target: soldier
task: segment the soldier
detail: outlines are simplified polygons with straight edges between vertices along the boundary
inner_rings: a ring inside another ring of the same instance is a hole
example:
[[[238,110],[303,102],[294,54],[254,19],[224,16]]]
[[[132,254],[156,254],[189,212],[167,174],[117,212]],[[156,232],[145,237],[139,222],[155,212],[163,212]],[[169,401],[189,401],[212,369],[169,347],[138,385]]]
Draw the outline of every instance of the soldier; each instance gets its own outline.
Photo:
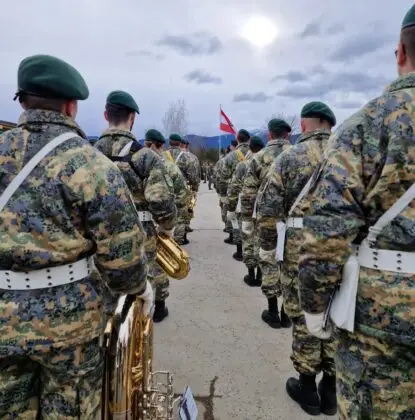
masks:
[[[342,281],[342,268],[352,251],[352,244],[360,244],[358,251],[359,270],[355,311],[348,315],[354,319],[354,333],[340,328],[335,336],[338,340],[335,357],[337,376],[338,405],[341,419],[412,419],[415,415],[414,357],[415,351],[415,265],[415,213],[413,188],[415,179],[414,107],[415,103],[415,5],[404,17],[396,54],[399,77],[389,85],[381,96],[371,101],[342,124],[331,138],[324,163],[311,188],[311,209],[304,219],[306,232],[304,245],[300,249],[300,299],[308,330],[317,337],[326,338],[331,334],[330,322],[326,327],[324,314],[335,291]],[[395,204],[406,192],[407,202],[398,208]],[[400,214],[396,217],[388,211],[392,209]]]
[[[145,146],[149,148],[162,157],[169,176],[173,183],[173,189],[178,217],[180,217],[180,213],[186,212],[190,201],[190,192],[187,186],[186,181],[179,168],[174,162],[173,158],[169,151],[163,151],[163,147],[165,143],[164,137],[158,130],[152,129],[146,132],[144,141]],[[165,301],[169,295],[169,280],[167,275],[158,264],[155,264],[152,276],[154,282],[160,289],[160,300]],[[161,321],[168,313],[167,306],[164,312],[160,310],[160,317],[156,318],[156,322]]]
[[[232,213],[236,212],[238,223],[238,229],[234,231],[234,240],[237,246],[237,250],[235,254],[233,254],[233,258],[239,261],[243,260],[248,269],[248,276],[252,274],[255,278],[255,268],[257,265],[257,255],[258,251],[254,235],[241,237],[241,224],[242,222],[240,213],[241,209],[241,205],[240,196],[243,184],[243,181],[246,174],[248,163],[252,156],[264,148],[264,143],[257,135],[250,138],[249,147],[250,151],[246,156],[246,160],[238,163],[227,191],[228,211],[228,219],[233,220],[236,218]]]
[[[143,148],[135,153],[133,147],[136,138],[129,132],[129,136],[125,132],[127,128],[131,129],[134,122],[134,115],[139,112],[138,105],[129,93],[121,91],[110,92],[107,98],[105,110],[105,116],[110,126],[103,134],[96,144],[97,149],[101,151],[110,159],[118,165],[131,191],[138,214],[146,233],[145,251],[149,265],[148,278],[155,289],[155,308],[153,318],[154,322],[160,322],[169,314],[165,302],[167,295],[168,280],[159,277],[159,267],[156,261],[157,243],[157,229],[171,236],[176,222],[176,210],[174,202],[173,186],[172,181],[168,175],[161,157],[148,148]]]
[[[245,235],[252,235],[254,231],[255,227],[254,223],[252,219],[256,218],[256,203],[258,192],[262,182],[265,178],[272,163],[283,151],[290,147],[289,140],[291,128],[287,122],[281,119],[273,119],[268,122],[269,139],[266,147],[254,156],[249,163],[242,190],[241,197],[242,229]],[[282,327],[287,328],[291,326],[291,322],[284,310],[284,305],[282,305],[280,318],[278,312],[278,298],[281,294],[279,281],[274,281],[279,278],[279,268],[275,260],[275,249],[266,251],[262,248],[259,249],[259,266],[256,277],[248,276],[244,279],[245,283],[252,287],[261,286],[263,294],[267,297],[269,309],[262,313],[262,317],[263,321],[273,328],[278,328]]]
[[[225,215],[227,212],[227,193],[228,185],[231,180],[237,164],[245,159],[246,155],[249,151],[249,143],[250,135],[248,131],[244,129],[238,131],[237,140],[237,147],[226,156],[218,174],[217,181],[218,191],[223,203]],[[225,243],[232,244],[234,243],[234,235],[232,225],[230,227],[229,237],[224,240]],[[226,220],[231,223],[230,219]]]
[[[188,187],[193,194],[198,190],[200,182],[200,176],[196,172],[194,164],[189,153],[187,153],[186,146],[182,138],[179,134],[171,134],[169,138],[170,142],[170,147],[168,150],[187,181]],[[177,224],[174,235],[178,244],[185,245],[189,243],[187,236],[186,228],[188,217],[186,214],[180,214]]]
[[[301,112],[301,123],[302,135],[297,144],[281,153],[273,163],[266,179],[261,187],[257,205],[257,218],[260,247],[266,251],[271,251],[275,254],[275,245],[277,241],[277,223],[286,223],[287,239],[283,231],[278,241],[285,244],[283,255],[279,255],[281,271],[281,285],[285,311],[293,321],[292,346],[293,351],[291,357],[295,369],[300,375],[300,379],[290,378],[286,385],[287,392],[308,414],[317,415],[321,412],[328,415],[333,415],[337,412],[336,403],[334,352],[334,340],[322,340],[308,333],[300,306],[298,291],[299,286],[298,271],[299,247],[303,240],[300,219],[303,215],[302,209],[295,206],[296,199],[316,168],[320,165],[332,128],[337,123],[334,114],[326,104],[319,102],[312,102],[305,105]],[[320,384],[318,394],[316,386],[316,375],[323,370],[323,379]]]
[[[84,100],[90,95],[85,81],[76,69],[60,59],[45,54],[24,58],[18,69],[18,91],[16,96],[24,110],[17,127],[0,136],[2,171],[0,186],[1,196],[0,299],[0,417],[10,419],[40,418],[45,419],[95,419],[101,416],[101,394],[104,360],[99,340],[107,321],[107,314],[115,309],[115,298],[121,294],[138,294],[145,300],[145,315],[149,314],[153,302],[151,286],[146,282],[146,259],[144,253],[144,234],[132,202],[129,190],[118,169],[106,158],[88,143],[85,135],[75,121],[78,100]],[[39,161],[32,169],[27,165],[36,155]]]
[[[209,162],[207,166],[207,172],[208,186],[209,190],[212,190],[213,176],[213,166],[211,162]]]
[[[190,151],[189,146],[189,141],[183,138],[182,142],[184,143],[185,149],[190,156],[191,161],[193,166],[192,168],[195,173],[195,180],[196,176],[199,181],[196,190],[192,188],[191,190],[194,201],[196,204],[196,200],[201,178],[201,168],[199,160],[197,156]],[[190,208],[186,215],[186,232],[189,233],[194,231],[190,227],[190,223],[194,215],[194,208]]]

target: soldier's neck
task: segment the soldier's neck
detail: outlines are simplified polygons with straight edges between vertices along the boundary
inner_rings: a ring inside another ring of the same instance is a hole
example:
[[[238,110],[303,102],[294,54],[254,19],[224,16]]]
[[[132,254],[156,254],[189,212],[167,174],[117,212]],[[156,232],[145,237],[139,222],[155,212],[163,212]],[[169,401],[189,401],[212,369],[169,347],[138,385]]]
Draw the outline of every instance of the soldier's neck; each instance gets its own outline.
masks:
[[[117,130],[130,132],[130,125],[127,123],[123,123],[121,124],[116,125],[114,124],[109,124],[109,128],[111,129],[115,129]]]

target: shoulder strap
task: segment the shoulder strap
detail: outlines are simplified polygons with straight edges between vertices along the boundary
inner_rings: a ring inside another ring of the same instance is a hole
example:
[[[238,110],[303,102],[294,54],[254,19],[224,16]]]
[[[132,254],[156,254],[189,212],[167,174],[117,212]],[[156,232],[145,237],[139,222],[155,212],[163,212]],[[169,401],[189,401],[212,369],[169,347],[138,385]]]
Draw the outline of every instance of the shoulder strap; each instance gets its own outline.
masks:
[[[291,216],[294,210],[301,201],[307,194],[310,190],[312,184],[313,176],[310,176],[309,180],[308,181],[301,191],[299,195],[297,197],[295,201],[291,207],[289,211],[288,216]]]
[[[242,151],[238,149],[238,150],[235,151],[238,157],[238,160],[241,161],[245,160],[245,156]]]
[[[381,232],[385,226],[401,213],[411,202],[415,197],[415,184],[412,184],[412,186],[391,206],[378,220],[375,225],[369,228],[369,233],[367,238],[369,242],[375,242],[377,237]]]
[[[131,147],[133,143],[132,139],[131,141],[124,146],[120,152],[118,156],[119,157],[123,157],[127,155],[130,151]]]
[[[68,132],[60,135],[55,138],[49,142],[32,157],[29,161],[22,169],[14,178],[6,188],[0,198],[0,212],[2,211],[12,196],[19,187],[24,181],[27,177],[43,158],[61,144],[68,140],[79,136],[72,132]]]
[[[178,155],[176,159],[175,160],[176,164],[178,162],[181,157],[184,153],[184,151],[181,151]]]

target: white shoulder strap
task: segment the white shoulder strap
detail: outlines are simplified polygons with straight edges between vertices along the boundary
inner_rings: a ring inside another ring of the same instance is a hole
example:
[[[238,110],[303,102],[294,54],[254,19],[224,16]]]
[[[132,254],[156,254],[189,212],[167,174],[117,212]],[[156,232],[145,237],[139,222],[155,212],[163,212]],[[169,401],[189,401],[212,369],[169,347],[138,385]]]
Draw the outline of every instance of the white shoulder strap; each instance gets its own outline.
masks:
[[[375,225],[369,228],[369,233],[367,239],[371,242],[375,242],[377,237],[386,225],[390,222],[402,212],[411,202],[415,197],[415,183],[384,213],[375,224]]]
[[[0,212],[2,211],[12,196],[19,187],[24,181],[27,177],[42,159],[53,150],[61,144],[68,140],[79,136],[72,132],[68,132],[62,134],[58,136],[48,143],[33,156],[30,160],[14,178],[6,188],[0,198]]]
[[[184,151],[181,151],[178,155],[175,161],[177,163],[181,157],[184,153]]]
[[[127,155],[130,151],[131,147],[133,143],[133,141],[131,141],[125,145],[120,152],[118,156],[119,157],[123,157]]]
[[[295,201],[291,207],[289,211],[288,216],[291,216],[294,210],[301,201],[307,194],[310,190],[312,182],[313,176],[310,176],[310,177],[307,183],[303,188]]]

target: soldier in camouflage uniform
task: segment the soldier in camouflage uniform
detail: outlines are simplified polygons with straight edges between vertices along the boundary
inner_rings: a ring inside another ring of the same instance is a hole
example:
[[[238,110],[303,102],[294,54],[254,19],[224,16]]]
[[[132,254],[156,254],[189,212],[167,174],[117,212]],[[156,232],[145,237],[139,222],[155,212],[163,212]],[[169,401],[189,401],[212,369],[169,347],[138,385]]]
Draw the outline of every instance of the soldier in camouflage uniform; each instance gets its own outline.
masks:
[[[118,169],[106,158],[88,143],[85,135],[76,123],[77,101],[88,98],[88,88],[78,71],[63,61],[51,56],[37,55],[22,60],[18,72],[18,98],[24,110],[17,127],[0,136],[1,195],[23,168],[41,149],[63,134],[67,134],[66,140],[52,148],[27,175],[1,211],[0,280],[0,418],[57,420],[66,419],[96,419],[101,417],[101,394],[104,359],[99,339],[107,322],[107,314],[115,309],[115,297],[125,293],[142,295],[146,302],[148,316],[152,302],[151,286],[146,282],[146,260],[144,252],[144,234],[126,184]]]
[[[185,178],[188,186],[192,194],[197,193],[200,182],[200,176],[196,172],[194,164],[191,157],[187,152],[181,136],[178,134],[171,134],[169,138],[170,142],[170,147],[168,150]],[[185,245],[189,243],[187,236],[186,228],[188,217],[188,215],[182,213],[179,217],[175,231],[174,237],[178,244]]]
[[[238,221],[238,229],[234,229],[234,241],[237,247],[237,251],[233,254],[233,258],[239,261],[244,261],[248,269],[248,273],[255,275],[254,271],[257,264],[257,255],[258,251],[254,235],[241,237],[241,226],[242,222],[241,217],[241,207],[240,196],[243,184],[243,181],[246,174],[248,163],[254,153],[255,154],[264,148],[264,144],[260,138],[256,136],[250,138],[249,147],[249,151],[246,156],[246,159],[238,163],[227,191],[228,212],[231,213],[230,219],[235,219],[232,213],[235,213]]]
[[[228,222],[232,223],[231,219],[232,215],[228,213],[227,191],[238,162],[244,161],[246,156],[249,151],[249,143],[250,135],[248,131],[242,128],[238,133],[237,138],[238,146],[226,156],[218,174],[217,181],[218,192],[220,196],[227,215],[226,218]],[[232,225],[229,233],[229,237],[224,240],[225,243],[234,244],[234,234]]]
[[[335,116],[328,106],[320,102],[312,102],[305,105],[301,112],[301,120],[302,136],[296,145],[281,153],[271,167],[267,178],[261,187],[257,205],[257,220],[260,247],[266,251],[271,250],[275,253],[275,246],[277,242],[277,223],[286,223],[287,235],[278,240],[285,243],[284,255],[280,255],[281,273],[281,285],[285,310],[292,320],[293,324],[292,360],[295,368],[300,375],[300,379],[290,378],[286,386],[288,394],[309,414],[317,416],[321,412],[333,416],[336,412],[335,367],[333,358],[335,345],[334,339],[322,340],[309,334],[305,324],[305,319],[300,307],[298,290],[299,286],[298,271],[299,248],[303,241],[303,233],[299,222],[304,213],[301,207],[295,207],[295,201],[315,169],[322,163],[323,156],[332,128],[336,123]],[[324,374],[317,394],[316,376],[322,370]]]
[[[360,265],[355,315],[354,333],[339,328],[336,335],[338,342],[335,357],[337,376],[338,407],[341,419],[415,419],[415,310],[415,203],[413,198],[400,214],[379,231],[368,231],[415,182],[415,118],[415,5],[404,18],[396,54],[399,77],[389,85],[381,96],[371,101],[342,124],[331,138],[324,162],[311,187],[311,210],[304,219],[305,240],[300,249],[300,298],[308,330],[319,338],[328,338],[331,332],[331,324],[325,328],[324,315],[334,290],[342,281],[342,268],[352,251],[351,244],[360,244],[358,257]]]
[[[189,150],[189,141],[183,138],[182,142],[183,142],[185,146],[185,150],[186,150],[190,157],[190,161],[192,162],[194,173],[195,171],[194,177],[198,179],[199,181],[197,185],[197,190],[191,189],[193,198],[196,202],[197,195],[200,184],[201,178],[201,168],[200,163],[198,157]],[[189,210],[186,214],[186,232],[191,232],[194,230],[190,228],[190,223],[194,216],[194,208],[189,208]]]
[[[148,278],[155,289],[155,308],[153,320],[158,323],[168,315],[168,311],[165,305],[165,301],[168,296],[168,279],[159,276],[159,267],[156,261],[157,239],[156,223],[159,230],[171,236],[176,222],[176,210],[174,202],[173,185],[171,180],[167,173],[162,159],[159,155],[148,148],[143,148],[137,152],[127,146],[134,145],[135,140],[132,134],[127,137],[124,133],[128,128],[132,128],[135,113],[138,113],[138,107],[131,95],[122,91],[114,91],[107,96],[105,116],[110,126],[96,144],[97,149],[118,165],[129,187],[142,224],[146,232],[146,241],[145,246],[146,254],[149,265]]]
[[[241,195],[242,231],[247,235],[252,235],[254,231],[254,224],[252,219],[256,217],[256,202],[258,193],[262,182],[265,178],[272,163],[282,152],[290,147],[289,139],[291,128],[286,121],[279,119],[273,119],[268,123],[269,139],[266,147],[254,156],[249,163],[247,173],[245,177]],[[267,298],[269,309],[262,313],[262,319],[273,328],[287,328],[291,326],[291,322],[284,310],[284,305],[281,309],[281,320],[278,313],[278,298],[281,294],[279,280],[279,268],[275,260],[275,243],[274,250],[265,250],[260,247],[259,254],[259,266],[256,278],[248,276],[245,281],[249,286],[262,286],[262,291]]]

